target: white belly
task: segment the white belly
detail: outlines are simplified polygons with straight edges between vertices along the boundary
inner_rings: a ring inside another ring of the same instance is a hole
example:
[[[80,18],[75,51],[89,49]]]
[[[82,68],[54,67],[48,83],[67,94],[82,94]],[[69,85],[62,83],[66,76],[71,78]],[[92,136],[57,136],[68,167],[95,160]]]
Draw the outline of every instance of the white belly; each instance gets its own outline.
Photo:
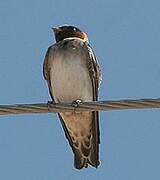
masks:
[[[51,82],[51,86],[56,103],[57,102],[71,102],[76,100],[79,99],[83,101],[92,101],[93,99],[93,93],[92,86],[88,70],[86,66],[86,64],[85,60],[81,57],[77,55],[73,55],[69,56],[65,55],[65,56],[58,54],[54,59],[52,63],[50,74]]]

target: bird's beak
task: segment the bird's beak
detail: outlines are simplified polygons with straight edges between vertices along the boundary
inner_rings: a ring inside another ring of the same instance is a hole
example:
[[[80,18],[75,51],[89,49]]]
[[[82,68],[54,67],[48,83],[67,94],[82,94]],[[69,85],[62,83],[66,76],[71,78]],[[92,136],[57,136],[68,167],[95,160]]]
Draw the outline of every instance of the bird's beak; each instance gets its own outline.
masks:
[[[55,32],[53,33],[56,33],[63,31],[58,27],[54,27],[51,29]]]

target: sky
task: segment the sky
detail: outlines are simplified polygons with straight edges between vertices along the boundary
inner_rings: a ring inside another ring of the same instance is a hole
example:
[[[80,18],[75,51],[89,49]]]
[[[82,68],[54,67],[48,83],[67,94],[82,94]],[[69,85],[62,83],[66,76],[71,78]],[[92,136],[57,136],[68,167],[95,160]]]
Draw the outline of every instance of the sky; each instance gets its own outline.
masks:
[[[42,66],[45,54],[48,47],[55,42],[52,32],[51,27],[66,24],[74,25],[87,32],[92,46],[99,60],[103,74],[103,81],[100,88],[99,95],[99,100],[110,100],[148,98],[160,98],[160,10],[159,12],[160,3],[158,0],[91,0],[78,1],[72,0],[65,1],[63,0],[47,0],[43,1],[35,0],[0,0],[0,104],[33,103],[46,102],[50,99],[46,83],[43,78],[42,71]],[[41,114],[9,115],[0,117],[0,179],[7,180],[51,180],[55,179],[64,180],[106,179],[111,180],[139,180],[143,179],[148,180],[152,179],[156,180],[160,180],[160,145],[159,141],[160,133],[160,110],[156,109],[148,109],[146,110],[129,110],[101,112],[100,117],[101,140],[100,151],[100,158],[101,164],[98,169],[93,168],[89,168],[81,170],[75,170],[73,166],[73,155],[63,132],[59,121],[56,114]]]

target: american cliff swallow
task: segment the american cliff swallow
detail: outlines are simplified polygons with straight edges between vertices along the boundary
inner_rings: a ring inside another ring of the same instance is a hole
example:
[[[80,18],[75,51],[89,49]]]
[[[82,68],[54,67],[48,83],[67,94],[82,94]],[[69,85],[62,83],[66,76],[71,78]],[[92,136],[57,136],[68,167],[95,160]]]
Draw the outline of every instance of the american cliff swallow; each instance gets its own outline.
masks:
[[[77,28],[78,27],[65,25],[60,27],[52,28],[55,36],[56,43],[48,48],[45,58],[43,66],[43,73],[48,85],[51,98],[52,98],[53,102],[63,102],[94,101],[98,101],[98,90],[101,79],[101,73],[99,65],[95,55],[89,43],[88,38],[86,33]],[[89,165],[97,168],[100,163],[99,160],[99,146],[100,142],[99,121],[99,117],[98,112],[79,112],[73,111],[75,112],[68,112],[58,113],[60,120],[66,136],[68,140],[74,154],[74,164],[75,168],[80,169]]]

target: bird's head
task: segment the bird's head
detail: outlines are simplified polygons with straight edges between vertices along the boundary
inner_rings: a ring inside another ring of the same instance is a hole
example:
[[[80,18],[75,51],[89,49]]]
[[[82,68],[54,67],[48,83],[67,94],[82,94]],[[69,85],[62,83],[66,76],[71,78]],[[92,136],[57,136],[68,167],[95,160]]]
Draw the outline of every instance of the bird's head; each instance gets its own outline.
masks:
[[[88,43],[88,38],[85,32],[82,31],[78,28],[74,26],[64,25],[65,26],[61,26],[52,28],[53,32],[54,31],[56,42],[62,41],[63,39],[73,37],[79,38],[83,40],[83,41],[87,41]]]

